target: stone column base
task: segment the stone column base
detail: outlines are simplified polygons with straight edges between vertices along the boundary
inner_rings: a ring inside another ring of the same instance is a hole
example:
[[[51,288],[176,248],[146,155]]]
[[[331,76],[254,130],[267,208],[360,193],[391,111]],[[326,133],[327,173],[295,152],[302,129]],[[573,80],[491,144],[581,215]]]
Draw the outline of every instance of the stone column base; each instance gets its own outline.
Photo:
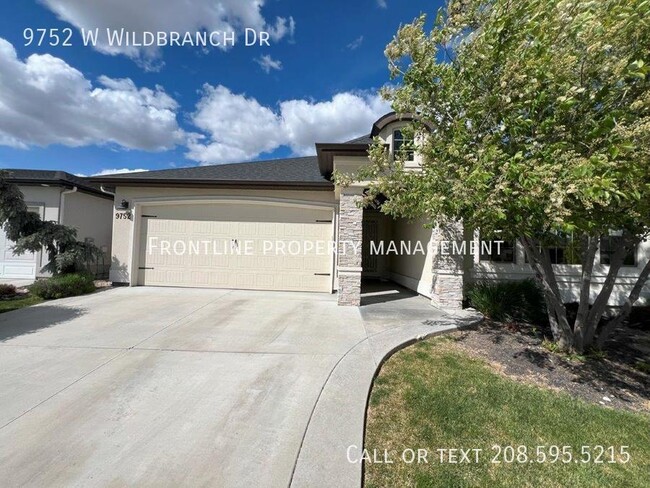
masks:
[[[433,279],[432,298],[431,302],[435,307],[452,310],[462,310],[464,280],[462,275],[454,274],[446,274],[438,272]]]
[[[361,269],[350,269],[344,270],[339,267],[338,276],[338,306],[361,306]]]

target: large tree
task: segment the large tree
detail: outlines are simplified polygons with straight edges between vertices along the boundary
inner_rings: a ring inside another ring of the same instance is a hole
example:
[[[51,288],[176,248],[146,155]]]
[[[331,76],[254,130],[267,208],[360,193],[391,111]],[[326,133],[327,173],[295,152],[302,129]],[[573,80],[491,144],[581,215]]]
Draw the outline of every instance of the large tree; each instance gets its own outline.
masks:
[[[425,15],[402,27],[385,51],[395,85],[384,92],[398,113],[417,113],[418,118],[411,128],[422,157],[422,172],[406,171],[401,161],[392,161],[379,143],[370,150],[373,163],[358,178],[374,180],[368,199],[380,193],[389,198],[382,208],[386,213],[408,217],[427,216],[437,224],[451,220],[480,231],[482,235],[519,240],[544,289],[553,336],[561,348],[583,350],[603,341],[628,315],[650,274],[650,264],[645,265],[618,315],[602,326],[602,319],[627,252],[648,236],[650,225],[650,2],[646,0],[452,0],[439,12],[429,32]],[[569,323],[549,251],[562,235],[572,235],[578,246],[581,275],[579,308],[575,324]],[[593,300],[594,264],[600,240],[614,230],[619,233],[602,288]]]
[[[0,229],[4,231],[9,240],[14,241],[13,253],[19,255],[29,252],[37,252],[43,250],[47,253],[48,261],[43,270],[56,274],[60,274],[81,271],[86,271],[89,264],[97,261],[102,255],[102,251],[93,244],[77,240],[77,232],[75,228],[67,226],[51,221],[43,221],[38,214],[29,211],[24,200],[24,196],[17,185],[7,180],[7,172],[0,171]]]

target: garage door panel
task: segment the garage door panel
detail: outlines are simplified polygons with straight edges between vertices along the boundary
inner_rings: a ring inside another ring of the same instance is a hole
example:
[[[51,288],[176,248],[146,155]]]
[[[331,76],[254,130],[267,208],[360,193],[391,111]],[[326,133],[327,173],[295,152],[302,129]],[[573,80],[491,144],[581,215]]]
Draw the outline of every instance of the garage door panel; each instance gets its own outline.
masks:
[[[27,253],[20,255],[14,255],[13,250],[14,243],[7,238],[3,230],[0,227],[0,278],[15,279],[34,279],[37,269],[37,254],[33,253]]]
[[[331,257],[321,249],[319,255],[314,248],[305,250],[304,241],[321,241],[326,243],[332,239],[332,209],[312,209],[254,204],[235,203],[144,207],[142,213],[156,218],[143,218],[141,229],[140,271],[137,284],[163,286],[212,287],[275,290],[331,291]],[[163,241],[169,241],[167,254],[159,252]],[[150,242],[158,246],[152,254],[146,251]],[[246,249],[251,249],[253,254],[246,254]],[[208,241],[207,246],[199,241]]]

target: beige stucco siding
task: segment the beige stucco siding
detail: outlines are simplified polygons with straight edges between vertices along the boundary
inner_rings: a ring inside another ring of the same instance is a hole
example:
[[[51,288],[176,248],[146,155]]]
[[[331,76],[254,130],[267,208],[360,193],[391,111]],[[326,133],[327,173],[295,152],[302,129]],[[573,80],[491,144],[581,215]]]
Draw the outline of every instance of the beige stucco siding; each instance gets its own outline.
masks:
[[[133,219],[114,219],[113,226],[111,280],[120,283],[137,284],[137,272],[133,274],[133,268],[137,268],[138,252],[140,245],[140,235],[134,231],[140,228],[138,221],[141,208],[158,203],[173,202],[172,205],[188,204],[194,202],[214,202],[230,200],[267,201],[283,202],[288,204],[303,202],[335,208],[334,191],[271,190],[223,189],[162,188],[126,187],[117,187],[115,200],[118,204],[125,199],[129,204]],[[115,213],[125,213],[121,210],[116,209]]]
[[[431,239],[432,229],[424,227],[425,220],[410,221],[400,218],[392,221],[392,230],[393,240],[397,242],[402,241],[410,243],[411,255],[397,254],[390,256],[390,276],[392,280],[425,296],[431,297],[432,277],[432,254],[429,244]],[[422,254],[416,246],[418,241],[426,254]]]
[[[63,189],[59,187],[33,186],[19,186],[20,189],[24,196],[25,201],[29,207],[38,207],[41,218],[46,221],[59,221],[59,213],[60,195]],[[47,276],[48,275],[40,270],[47,264],[47,256],[42,252],[36,253],[36,270],[35,277]]]
[[[94,196],[80,192],[64,194],[63,224],[77,229],[77,238],[82,241],[88,238],[93,239],[95,245],[99,247],[105,251],[107,258],[111,256],[112,225],[113,219],[113,200]]]

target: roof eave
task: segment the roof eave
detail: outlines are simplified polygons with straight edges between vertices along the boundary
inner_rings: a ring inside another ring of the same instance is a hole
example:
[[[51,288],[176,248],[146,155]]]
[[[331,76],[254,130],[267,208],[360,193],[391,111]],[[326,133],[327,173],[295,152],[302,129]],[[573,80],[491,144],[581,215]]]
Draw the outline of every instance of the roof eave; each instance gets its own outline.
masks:
[[[112,200],[113,197],[103,192],[99,189],[61,179],[47,179],[41,178],[37,179],[23,178],[8,178],[7,180],[14,184],[21,186],[56,186],[70,189],[77,187],[78,191],[95,196]]]
[[[334,185],[328,181],[317,182],[291,181],[248,181],[192,179],[174,179],[168,178],[162,179],[140,178],[118,178],[102,177],[90,179],[95,183],[117,187],[122,186],[135,187],[139,186],[154,187],[177,187],[210,188],[253,189],[277,189],[332,191]]]
[[[368,156],[368,150],[371,144],[361,143],[356,143],[352,144],[348,143],[316,143],[319,168],[322,175],[327,179],[331,179],[333,172],[333,162],[334,156]],[[384,147],[389,147],[385,143]]]

